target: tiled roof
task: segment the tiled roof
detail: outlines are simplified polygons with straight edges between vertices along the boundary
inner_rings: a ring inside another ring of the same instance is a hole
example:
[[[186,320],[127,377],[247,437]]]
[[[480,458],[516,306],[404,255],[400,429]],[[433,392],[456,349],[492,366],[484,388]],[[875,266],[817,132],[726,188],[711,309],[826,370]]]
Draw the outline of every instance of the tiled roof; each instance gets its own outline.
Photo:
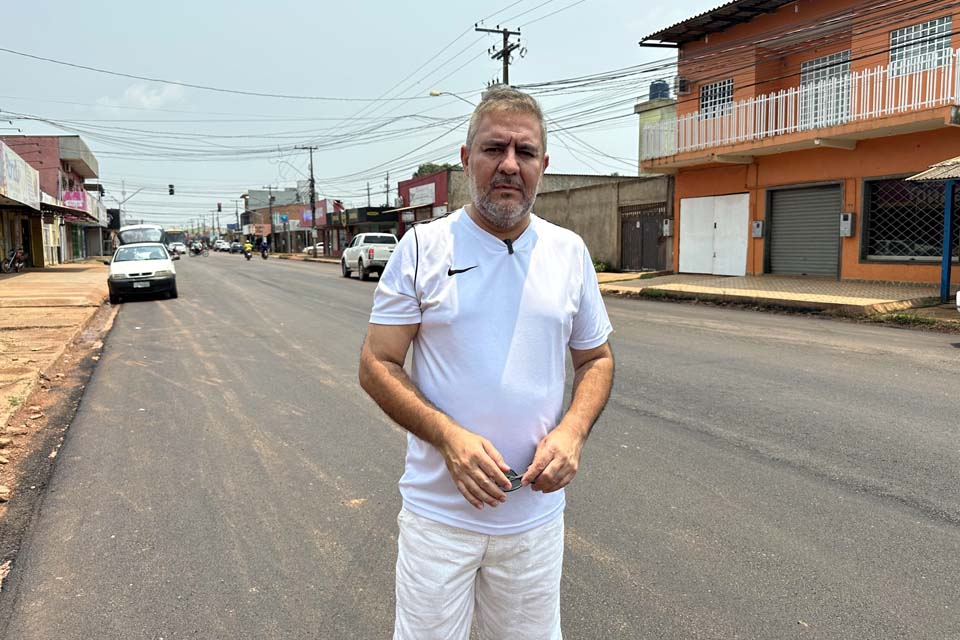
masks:
[[[908,180],[915,181],[926,181],[956,179],[960,179],[960,157],[956,157],[933,165],[927,170],[908,178]]]
[[[722,31],[734,25],[747,22],[760,15],[772,12],[795,0],[734,0],[652,34],[642,39],[641,44],[651,41],[681,45],[701,38],[708,34]]]

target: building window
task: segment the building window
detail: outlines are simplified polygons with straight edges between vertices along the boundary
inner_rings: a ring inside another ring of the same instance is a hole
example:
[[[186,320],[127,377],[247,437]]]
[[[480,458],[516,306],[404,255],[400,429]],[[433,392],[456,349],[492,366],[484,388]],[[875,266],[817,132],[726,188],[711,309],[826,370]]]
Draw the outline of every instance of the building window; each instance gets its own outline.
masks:
[[[944,215],[944,183],[910,182],[903,180],[893,179],[866,182],[864,209],[867,217],[863,251],[867,259],[901,261],[906,260],[929,261],[935,262],[941,259]],[[955,228],[952,246],[954,256],[958,256],[958,235]],[[953,215],[960,215],[960,192],[955,192],[955,200],[958,204]]]
[[[806,129],[830,126],[844,123],[849,120],[850,106],[850,50],[846,50],[801,63],[801,89],[800,93],[801,127]]]
[[[730,112],[733,101],[733,78],[713,83],[700,86],[700,109],[702,117],[714,117],[724,115]]]
[[[891,31],[890,74],[894,76],[900,76],[947,65],[952,54],[951,45],[952,16],[946,16],[926,22]]]

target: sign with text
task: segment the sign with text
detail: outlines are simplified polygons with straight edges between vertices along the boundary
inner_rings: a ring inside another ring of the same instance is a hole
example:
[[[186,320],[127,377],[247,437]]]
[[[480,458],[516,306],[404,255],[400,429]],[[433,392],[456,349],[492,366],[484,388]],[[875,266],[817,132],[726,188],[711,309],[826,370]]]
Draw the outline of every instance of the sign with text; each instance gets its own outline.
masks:
[[[40,210],[41,194],[39,184],[39,172],[31,166],[16,153],[2,142],[0,142],[0,194],[8,198],[37,210]]]
[[[63,198],[64,206],[68,208],[84,211],[87,211],[86,192],[82,191],[65,191],[63,194]]]
[[[436,186],[433,182],[427,184],[411,187],[409,191],[409,195],[410,201],[407,206],[431,205],[435,202]]]

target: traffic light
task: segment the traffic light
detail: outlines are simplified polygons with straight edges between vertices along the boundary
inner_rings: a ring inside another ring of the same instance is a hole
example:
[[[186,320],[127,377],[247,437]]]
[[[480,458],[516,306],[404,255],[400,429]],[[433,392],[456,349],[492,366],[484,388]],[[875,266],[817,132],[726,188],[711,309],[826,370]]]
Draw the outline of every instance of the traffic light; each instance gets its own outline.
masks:
[[[175,193],[174,185],[173,184],[169,184],[168,187],[168,191],[169,195],[174,195]]]
[[[222,212],[222,205],[219,201],[217,204],[217,213]]]

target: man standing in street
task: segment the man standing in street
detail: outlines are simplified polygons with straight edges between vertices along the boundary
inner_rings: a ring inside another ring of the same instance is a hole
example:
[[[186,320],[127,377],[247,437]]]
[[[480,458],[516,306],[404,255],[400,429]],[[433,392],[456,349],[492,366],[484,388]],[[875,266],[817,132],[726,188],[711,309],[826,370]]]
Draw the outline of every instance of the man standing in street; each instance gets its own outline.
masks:
[[[360,365],[360,384],[389,416],[409,432],[405,471],[399,483],[404,505],[399,515],[395,639],[467,640],[474,617],[481,638],[560,639],[560,582],[563,556],[564,490],[577,473],[582,448],[611,391],[614,366],[607,336],[612,332],[590,256],[581,238],[534,215],[531,210],[547,163],[545,118],[532,97],[506,86],[488,89],[473,114],[460,158],[470,186],[471,203],[447,216],[413,228],[404,235],[379,281]],[[571,404],[564,413],[565,355],[569,349],[575,374]],[[413,352],[409,376],[403,366],[411,344]]]

